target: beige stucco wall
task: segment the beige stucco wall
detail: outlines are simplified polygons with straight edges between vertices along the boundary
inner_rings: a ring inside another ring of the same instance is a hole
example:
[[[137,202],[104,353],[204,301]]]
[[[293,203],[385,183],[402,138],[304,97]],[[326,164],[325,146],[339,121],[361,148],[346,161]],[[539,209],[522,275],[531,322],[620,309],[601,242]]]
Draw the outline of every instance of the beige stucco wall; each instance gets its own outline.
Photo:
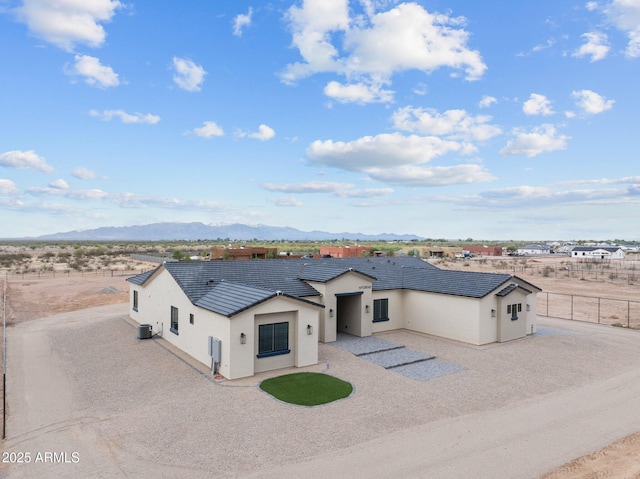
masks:
[[[276,369],[281,367],[294,366],[301,367],[317,363],[318,341],[318,307],[310,304],[283,296],[277,296],[230,318],[194,306],[180,289],[167,271],[162,268],[142,286],[131,284],[131,318],[140,324],[152,324],[154,333],[162,332],[162,337],[205,365],[211,366],[211,359],[208,353],[208,337],[212,336],[221,340],[221,361],[216,370],[229,380],[253,375],[256,364],[257,338],[257,330],[256,321],[266,323],[276,313],[283,314],[286,321],[290,321],[289,332],[290,354],[259,359],[258,364],[260,370]],[[179,324],[178,335],[170,331],[171,305],[179,309]],[[133,290],[138,291],[138,311],[133,310]],[[240,333],[246,334],[246,344],[241,344]],[[194,314],[194,324],[189,324],[189,314]],[[311,325],[313,334],[307,335],[307,325]]]
[[[363,337],[372,335],[372,324],[371,322],[373,313],[372,290],[372,279],[356,272],[349,272],[325,283],[314,282],[308,281],[310,285],[320,292],[321,296],[318,300],[318,302],[325,305],[324,311],[321,311],[319,340],[323,342],[332,342],[336,340],[337,332],[337,299],[336,294],[355,293],[362,293],[360,302],[361,328],[358,335]],[[367,313],[367,304],[369,307]]]
[[[498,305],[498,321],[497,336],[496,341],[503,342],[524,337],[528,334],[527,327],[527,293],[520,289],[516,289],[507,296],[503,298],[499,298]],[[521,304],[521,311],[517,313],[517,320],[512,320],[512,314],[508,312],[508,305],[517,305]]]
[[[416,331],[474,344],[480,344],[480,329],[479,324],[480,304],[478,300],[456,296],[436,294],[416,291],[405,291],[405,306],[406,328]]]
[[[370,308],[370,314],[367,315],[367,321],[372,322],[372,332],[375,333],[399,329],[406,328],[406,317],[404,304],[405,290],[385,290],[383,291],[374,291],[372,295],[372,302]],[[388,311],[389,321],[373,323],[373,300],[377,299],[388,299]]]

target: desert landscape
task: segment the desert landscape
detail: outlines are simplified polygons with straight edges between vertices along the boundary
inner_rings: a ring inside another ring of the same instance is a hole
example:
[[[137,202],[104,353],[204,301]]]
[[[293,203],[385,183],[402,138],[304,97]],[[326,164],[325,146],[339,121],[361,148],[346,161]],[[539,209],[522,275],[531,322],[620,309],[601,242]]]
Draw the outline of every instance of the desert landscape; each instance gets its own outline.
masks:
[[[46,268],[47,262],[59,257],[48,255],[50,250],[11,251],[11,254],[30,255],[22,260],[28,266],[19,271],[7,271],[7,328],[20,323],[63,313],[101,306],[127,303],[129,298],[127,277],[152,268],[154,264],[131,260],[126,253],[116,255],[109,264],[110,268],[105,267],[81,271],[69,270],[67,264],[53,263],[52,268]],[[640,299],[640,288],[635,275],[637,260],[633,257],[616,266],[615,274],[600,273],[597,280],[593,268],[589,272],[594,274],[586,277],[567,268],[568,258],[546,257],[542,258],[505,258],[450,260],[433,260],[439,267],[474,271],[497,272],[510,272],[542,288],[544,292],[539,294],[538,314],[544,314],[547,307],[546,300],[550,297],[549,310],[557,306],[550,304],[554,296],[544,296],[548,293],[617,299],[622,302],[607,307],[607,312],[600,312],[602,323],[640,329],[640,315],[636,304]],[[620,439],[604,449],[576,459],[565,465],[544,475],[541,479],[569,479],[601,477],[640,478],[640,461],[638,455],[640,432]],[[594,304],[574,303],[572,313],[582,320],[593,321],[592,310]],[[97,266],[98,259],[86,265]]]

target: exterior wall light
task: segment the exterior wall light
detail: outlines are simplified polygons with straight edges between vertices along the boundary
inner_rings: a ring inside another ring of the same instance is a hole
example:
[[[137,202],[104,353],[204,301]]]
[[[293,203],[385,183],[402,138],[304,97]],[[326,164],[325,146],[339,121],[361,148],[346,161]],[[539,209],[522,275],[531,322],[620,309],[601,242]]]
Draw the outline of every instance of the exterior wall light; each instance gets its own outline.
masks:
[[[491,317],[496,317],[496,311],[495,309],[491,309]]]
[[[312,335],[313,333],[313,328],[310,324],[308,325],[307,326],[307,333],[308,335]]]
[[[368,315],[369,311],[369,305],[367,305],[369,304],[365,305],[365,311]]]
[[[246,344],[246,337],[245,333],[241,333],[240,336],[240,343],[242,344]]]
[[[329,317],[333,317],[334,316],[334,312],[333,309],[330,309],[329,312]]]

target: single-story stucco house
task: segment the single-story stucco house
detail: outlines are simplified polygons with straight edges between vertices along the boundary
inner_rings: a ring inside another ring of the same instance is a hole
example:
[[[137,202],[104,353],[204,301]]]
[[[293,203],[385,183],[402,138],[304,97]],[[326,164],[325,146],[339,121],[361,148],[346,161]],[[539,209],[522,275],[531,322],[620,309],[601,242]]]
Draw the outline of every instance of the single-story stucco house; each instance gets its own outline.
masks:
[[[619,247],[608,247],[604,246],[592,247],[576,246],[571,250],[570,255],[574,258],[598,260],[617,259],[625,259],[625,253],[623,249]]]
[[[536,328],[536,294],[541,289],[513,275],[442,270],[418,258],[410,257],[378,258],[369,258],[178,262],[167,262],[148,272],[129,278],[131,297],[131,318],[141,325],[150,325],[153,332],[229,379],[245,377],[264,371],[295,366],[306,366],[318,363],[318,342],[334,342],[339,331],[363,337],[382,331],[405,329],[477,345],[513,340],[534,333]],[[219,361],[212,365],[211,339],[219,345]]]

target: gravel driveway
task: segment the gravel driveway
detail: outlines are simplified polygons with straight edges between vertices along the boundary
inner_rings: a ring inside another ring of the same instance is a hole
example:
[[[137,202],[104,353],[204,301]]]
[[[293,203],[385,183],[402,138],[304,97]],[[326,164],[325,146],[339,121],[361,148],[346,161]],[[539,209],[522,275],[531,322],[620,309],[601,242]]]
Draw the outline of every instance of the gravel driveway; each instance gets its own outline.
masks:
[[[422,477],[531,478],[640,429],[640,332],[625,329],[541,318],[542,334],[513,342],[477,347],[400,330],[375,336],[460,368],[457,372],[419,381],[328,344],[319,344],[320,364],[301,370],[322,371],[353,383],[355,391],[350,398],[313,408],[288,405],[272,399],[256,387],[262,379],[290,372],[286,369],[236,381],[214,381],[207,367],[191,361],[160,339],[136,341],[136,325],[128,320],[126,304],[100,307],[17,324],[8,330],[8,437],[3,446],[6,453],[29,453],[30,463],[3,464],[0,473],[13,478],[50,477],[178,478],[225,477]]]

